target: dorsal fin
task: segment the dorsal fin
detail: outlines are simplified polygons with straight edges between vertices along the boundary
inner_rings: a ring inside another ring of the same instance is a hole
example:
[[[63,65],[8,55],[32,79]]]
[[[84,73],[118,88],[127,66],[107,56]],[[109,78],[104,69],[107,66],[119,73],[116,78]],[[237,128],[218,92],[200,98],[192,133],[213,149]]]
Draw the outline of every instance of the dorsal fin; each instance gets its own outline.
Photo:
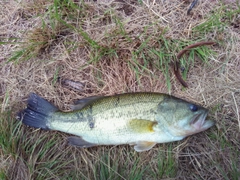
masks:
[[[92,96],[84,98],[74,101],[74,105],[72,105],[70,106],[72,110],[79,110],[92,103],[95,101],[100,99],[104,97],[102,96]]]

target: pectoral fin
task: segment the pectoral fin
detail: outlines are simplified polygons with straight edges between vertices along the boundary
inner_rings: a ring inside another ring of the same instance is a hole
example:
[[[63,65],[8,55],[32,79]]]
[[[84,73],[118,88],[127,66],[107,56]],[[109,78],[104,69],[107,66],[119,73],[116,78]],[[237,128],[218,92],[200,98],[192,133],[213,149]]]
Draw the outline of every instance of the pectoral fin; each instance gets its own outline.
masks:
[[[157,144],[155,142],[141,141],[139,142],[138,141],[134,147],[134,148],[137,152],[141,152],[149,150],[154,146]]]
[[[72,137],[68,137],[68,141],[70,145],[79,146],[77,147],[86,148],[96,146],[96,144],[91,143],[84,140],[80,137],[70,136]]]
[[[157,122],[148,120],[140,119],[133,119],[129,121],[128,124],[128,128],[137,133],[153,133],[154,131],[154,126],[157,125]]]

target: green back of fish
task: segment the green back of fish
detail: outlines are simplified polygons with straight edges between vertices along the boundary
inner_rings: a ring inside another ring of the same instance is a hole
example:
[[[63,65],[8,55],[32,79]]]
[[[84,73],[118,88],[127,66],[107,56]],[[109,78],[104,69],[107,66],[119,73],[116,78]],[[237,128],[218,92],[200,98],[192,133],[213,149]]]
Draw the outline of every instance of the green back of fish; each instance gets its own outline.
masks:
[[[110,117],[121,117],[125,116],[128,117],[137,115],[136,113],[138,113],[138,115],[144,116],[151,114],[153,113],[149,111],[149,110],[158,105],[163,99],[163,98],[168,95],[153,93],[131,93],[127,94],[124,94],[112,96],[108,96],[98,100],[92,103],[81,110],[79,111],[83,112],[92,113],[92,115],[101,114],[105,114],[105,118]]]

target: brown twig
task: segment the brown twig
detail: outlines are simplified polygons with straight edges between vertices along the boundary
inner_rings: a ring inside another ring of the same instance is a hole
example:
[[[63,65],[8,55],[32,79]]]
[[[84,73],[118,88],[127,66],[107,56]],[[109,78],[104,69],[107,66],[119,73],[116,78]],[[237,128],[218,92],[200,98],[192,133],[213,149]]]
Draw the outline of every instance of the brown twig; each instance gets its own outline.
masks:
[[[175,62],[174,66],[173,70],[174,68],[174,73],[179,82],[185,87],[188,87],[187,83],[184,81],[179,71],[179,60],[183,55],[187,51],[193,48],[206,45],[212,45],[216,43],[212,41],[202,41],[204,42],[199,42],[188,46],[183,49],[178,53],[176,57],[178,59]]]
[[[69,79],[64,79],[60,77],[58,77],[58,81],[61,82],[59,83],[65,87],[76,90],[81,92],[84,91],[85,84],[82,83],[78,81],[74,81]]]

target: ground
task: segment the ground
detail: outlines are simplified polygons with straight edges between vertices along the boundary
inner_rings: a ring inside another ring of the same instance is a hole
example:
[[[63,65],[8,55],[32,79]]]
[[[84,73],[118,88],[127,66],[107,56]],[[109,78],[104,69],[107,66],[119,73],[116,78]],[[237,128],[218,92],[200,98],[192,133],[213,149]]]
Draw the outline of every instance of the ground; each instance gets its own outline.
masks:
[[[162,1],[106,0],[100,1],[62,0],[26,0],[10,1],[1,0],[0,5],[0,103],[1,107],[0,138],[0,179],[7,179],[233,179],[238,180],[240,176],[240,63],[240,8],[238,2],[232,1],[199,1],[188,16],[187,11],[191,2],[178,0],[172,1]],[[130,145],[112,146],[103,146],[86,149],[72,147],[67,144],[67,134],[59,132],[37,130],[23,125],[15,119],[16,113],[27,105],[25,101],[30,92],[35,92],[50,101],[62,110],[67,111],[74,100],[95,95],[111,95],[127,92],[138,92],[145,91],[167,93],[199,104],[209,109],[209,118],[216,120],[216,125],[207,131],[191,136],[178,142],[157,145],[150,151],[137,154]],[[174,76],[173,67],[177,53],[187,46],[202,41],[214,41],[215,45],[199,47],[187,52],[180,62],[183,77],[188,84],[188,88],[184,88]]]

